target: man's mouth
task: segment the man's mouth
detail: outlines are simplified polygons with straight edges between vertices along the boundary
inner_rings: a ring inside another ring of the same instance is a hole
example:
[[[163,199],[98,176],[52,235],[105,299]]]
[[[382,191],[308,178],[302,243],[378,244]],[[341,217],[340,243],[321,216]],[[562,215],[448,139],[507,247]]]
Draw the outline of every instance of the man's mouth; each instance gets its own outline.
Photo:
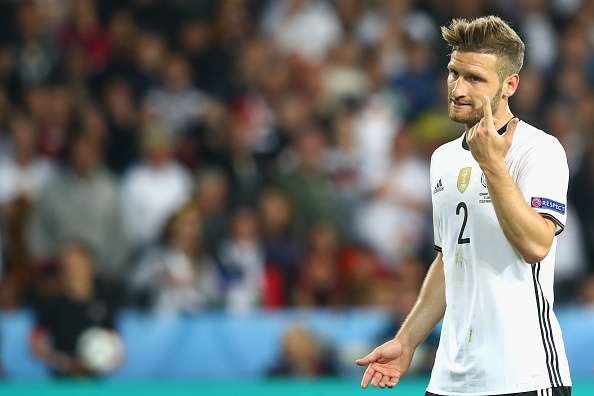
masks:
[[[454,101],[452,99],[451,103],[456,107],[471,106],[471,103],[467,103]]]

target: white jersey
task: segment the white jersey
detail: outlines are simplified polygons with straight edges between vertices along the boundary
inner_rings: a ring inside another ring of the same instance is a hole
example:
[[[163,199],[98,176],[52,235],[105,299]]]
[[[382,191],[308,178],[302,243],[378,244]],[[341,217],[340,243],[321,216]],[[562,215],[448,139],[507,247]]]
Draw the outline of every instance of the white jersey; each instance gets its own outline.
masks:
[[[553,275],[555,262],[556,238],[547,257],[538,264],[528,265],[507,240],[497,219],[482,170],[469,151],[464,136],[439,147],[433,154],[431,161],[431,177],[434,231],[436,249],[442,251],[445,272],[446,308],[439,345],[428,391],[439,395],[480,395],[518,393],[571,385],[570,375],[560,328],[553,310]],[[559,234],[565,226],[568,167],[565,152],[558,140],[524,122],[519,122],[511,147],[505,159],[508,171],[529,205],[539,213],[555,222]]]

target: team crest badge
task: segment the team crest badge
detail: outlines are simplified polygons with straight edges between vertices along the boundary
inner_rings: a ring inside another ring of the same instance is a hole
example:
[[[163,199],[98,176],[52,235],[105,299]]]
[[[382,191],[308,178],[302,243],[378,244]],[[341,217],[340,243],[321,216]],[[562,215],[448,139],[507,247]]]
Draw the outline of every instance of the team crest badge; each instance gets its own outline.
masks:
[[[468,186],[470,182],[471,170],[473,169],[470,167],[464,167],[466,168],[461,168],[458,175],[457,183],[457,187],[460,193],[464,193]]]

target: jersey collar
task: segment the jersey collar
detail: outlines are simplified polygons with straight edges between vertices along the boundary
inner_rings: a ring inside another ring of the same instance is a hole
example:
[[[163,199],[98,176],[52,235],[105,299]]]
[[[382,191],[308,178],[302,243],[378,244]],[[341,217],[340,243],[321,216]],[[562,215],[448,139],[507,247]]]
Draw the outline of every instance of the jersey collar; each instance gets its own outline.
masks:
[[[497,131],[499,135],[503,135],[509,122],[516,117],[513,117],[509,120]],[[470,150],[466,140],[466,133],[465,131],[462,142],[462,146],[464,149],[469,151]]]

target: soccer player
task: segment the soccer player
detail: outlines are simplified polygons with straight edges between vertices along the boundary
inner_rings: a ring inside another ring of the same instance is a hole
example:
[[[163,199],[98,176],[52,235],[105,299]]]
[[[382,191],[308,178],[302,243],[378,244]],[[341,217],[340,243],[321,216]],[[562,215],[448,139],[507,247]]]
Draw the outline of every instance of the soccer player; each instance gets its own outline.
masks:
[[[560,328],[553,310],[553,276],[557,235],[563,230],[566,218],[566,198],[568,179],[568,167],[565,152],[557,139],[513,116],[508,102],[519,86],[519,72],[523,64],[524,44],[514,30],[498,17],[490,16],[472,20],[454,19],[448,27],[442,27],[442,36],[452,50],[448,67],[448,112],[451,119],[467,126],[462,136],[439,147],[431,157],[431,181],[436,257],[429,270],[416,303],[395,338],[379,346],[356,363],[367,366],[361,386],[394,387],[407,371],[416,348],[443,317],[440,342],[426,395],[571,395],[571,381]]]

